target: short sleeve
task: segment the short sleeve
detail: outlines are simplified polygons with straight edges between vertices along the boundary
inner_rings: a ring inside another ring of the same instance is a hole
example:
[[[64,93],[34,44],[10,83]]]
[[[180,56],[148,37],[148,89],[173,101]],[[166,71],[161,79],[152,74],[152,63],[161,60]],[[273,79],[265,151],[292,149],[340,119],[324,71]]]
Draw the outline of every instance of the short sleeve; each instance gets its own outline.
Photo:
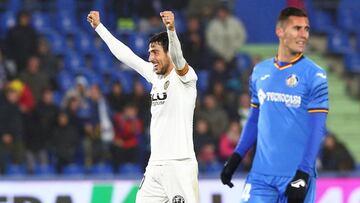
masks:
[[[309,102],[307,108],[308,108],[308,112],[323,112],[327,113],[329,108],[329,107],[328,84],[326,72],[322,70],[318,70],[320,71],[315,72],[315,75],[313,75],[313,79],[310,88]]]

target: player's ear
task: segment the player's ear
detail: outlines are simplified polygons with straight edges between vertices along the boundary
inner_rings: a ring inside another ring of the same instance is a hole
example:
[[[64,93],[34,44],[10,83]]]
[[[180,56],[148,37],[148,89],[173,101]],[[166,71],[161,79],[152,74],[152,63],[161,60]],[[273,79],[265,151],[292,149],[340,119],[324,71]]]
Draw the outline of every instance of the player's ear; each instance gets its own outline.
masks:
[[[284,31],[282,27],[278,25],[277,27],[276,25],[276,34],[279,38],[282,37],[283,37],[284,33]]]

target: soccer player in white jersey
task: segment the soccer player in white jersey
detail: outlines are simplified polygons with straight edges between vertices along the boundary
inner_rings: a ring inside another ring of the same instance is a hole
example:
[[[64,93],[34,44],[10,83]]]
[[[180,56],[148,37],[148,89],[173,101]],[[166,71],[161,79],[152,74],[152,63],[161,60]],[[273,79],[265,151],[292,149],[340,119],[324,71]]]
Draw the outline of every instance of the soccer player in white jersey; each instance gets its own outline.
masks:
[[[193,117],[197,92],[196,87],[197,76],[193,68],[189,66],[183,56],[180,43],[175,30],[175,18],[173,12],[169,11],[165,11],[160,13],[163,22],[168,31],[156,35],[150,39],[149,48],[149,62],[143,60],[135,54],[124,44],[115,38],[105,27],[100,21],[99,11],[92,11],[88,14],[87,19],[91,25],[99,35],[105,42],[114,56],[119,60],[133,69],[143,76],[146,80],[152,84],[151,97],[152,102],[151,111],[152,116],[150,128],[151,146],[151,156],[142,181],[139,187],[136,199],[137,203],[199,203],[198,180],[198,167],[193,147]]]

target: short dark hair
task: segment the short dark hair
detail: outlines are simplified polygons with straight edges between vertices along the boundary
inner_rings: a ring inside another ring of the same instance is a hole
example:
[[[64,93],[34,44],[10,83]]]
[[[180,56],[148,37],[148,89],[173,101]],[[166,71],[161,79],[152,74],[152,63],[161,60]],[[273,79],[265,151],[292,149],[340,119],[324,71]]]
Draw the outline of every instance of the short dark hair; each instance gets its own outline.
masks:
[[[308,17],[307,13],[302,9],[294,7],[287,7],[281,11],[279,16],[278,17],[277,23],[282,23],[286,21],[287,21],[290,16],[307,17]]]
[[[159,33],[152,36],[149,41],[150,45],[152,43],[159,43],[163,48],[165,52],[168,52],[168,49],[169,41],[167,32],[164,31],[164,32]]]

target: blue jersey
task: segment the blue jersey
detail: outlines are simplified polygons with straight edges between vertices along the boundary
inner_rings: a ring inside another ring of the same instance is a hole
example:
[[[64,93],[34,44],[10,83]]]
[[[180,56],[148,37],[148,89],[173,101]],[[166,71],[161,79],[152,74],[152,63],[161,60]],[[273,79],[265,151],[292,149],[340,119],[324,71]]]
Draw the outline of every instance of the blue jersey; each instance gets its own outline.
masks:
[[[275,58],[266,60],[255,66],[250,82],[251,99],[252,107],[259,108],[259,115],[257,128],[258,130],[256,147],[257,147],[251,171],[254,172],[268,175],[287,176],[293,176],[302,161],[306,147],[310,138],[310,131],[311,125],[309,121],[309,112],[328,112],[328,90],[327,77],[325,71],[309,59],[301,55],[289,63],[280,66]]]

